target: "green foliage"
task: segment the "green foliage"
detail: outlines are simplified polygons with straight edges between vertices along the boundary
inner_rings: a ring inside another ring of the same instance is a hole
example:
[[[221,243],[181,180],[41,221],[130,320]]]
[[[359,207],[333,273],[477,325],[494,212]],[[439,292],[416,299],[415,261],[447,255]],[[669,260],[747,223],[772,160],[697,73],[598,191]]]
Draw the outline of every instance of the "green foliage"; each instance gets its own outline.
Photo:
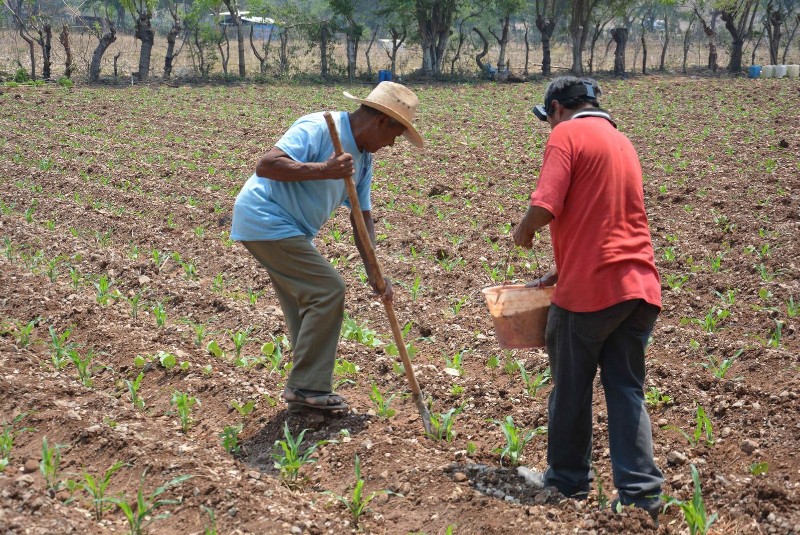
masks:
[[[245,403],[241,404],[236,400],[231,400],[230,405],[242,416],[248,416],[254,409],[256,404],[255,400],[249,400]]]
[[[536,435],[545,434],[548,429],[544,426],[540,426],[533,430],[526,431],[522,428],[518,428],[513,421],[513,417],[509,415],[503,420],[492,420],[493,423],[500,426],[506,441],[505,446],[496,448],[493,452],[500,454],[500,461],[502,467],[503,459],[508,458],[511,466],[518,466],[520,461],[524,448]]]
[[[74,84],[72,80],[66,76],[62,76],[58,78],[57,83],[59,86],[68,89],[72,88]]]
[[[368,504],[377,496],[383,494],[393,494],[388,490],[382,490],[374,491],[368,494],[364,492],[365,481],[361,476],[361,468],[359,456],[355,455],[355,472],[356,480],[350,496],[338,495],[328,490],[323,494],[328,494],[332,496],[337,500],[344,504],[347,510],[351,515],[355,526],[357,527],[362,516],[369,511]]]
[[[663,406],[668,404],[673,401],[671,397],[663,393],[656,387],[650,387],[645,393],[645,403],[650,407],[654,407]]]
[[[195,397],[183,392],[175,391],[171,398],[171,403],[175,408],[179,416],[182,431],[186,433],[193,422],[191,415],[191,409],[195,404],[200,405],[200,401]]]
[[[72,331],[69,329],[58,335],[53,326],[49,326],[50,341],[50,345],[52,352],[51,360],[56,371],[63,369],[69,362],[68,351],[74,348],[74,345],[68,341]]]
[[[117,506],[122,512],[128,522],[131,535],[142,535],[143,531],[150,523],[168,517],[170,513],[154,514],[156,510],[166,505],[176,505],[182,503],[182,499],[163,499],[159,498],[167,489],[179,485],[193,476],[189,475],[181,475],[171,480],[146,495],[143,489],[145,476],[147,471],[146,468],[141,477],[135,501],[131,503],[124,494],[106,500]]]
[[[234,454],[238,453],[241,449],[241,445],[239,444],[238,437],[242,430],[245,424],[227,425],[219,435],[224,449],[229,453]]]
[[[134,407],[138,409],[143,409],[145,405],[144,401],[138,394],[142,381],[144,377],[144,373],[140,372],[136,378],[132,381],[128,380],[125,380],[125,384],[129,392],[131,397],[131,401]]]
[[[13,448],[15,438],[20,434],[27,431],[33,431],[33,429],[26,427],[14,429],[29,413],[25,412],[13,417],[12,421],[7,423],[3,417],[2,433],[0,436],[0,473],[2,473],[8,465],[10,461],[10,455]]]
[[[330,442],[326,440],[320,441],[304,449],[302,445],[307,429],[302,430],[296,439],[289,429],[287,421],[284,424],[284,434],[285,440],[277,440],[274,445],[276,451],[272,454],[275,469],[279,470],[282,480],[290,485],[296,484],[300,470],[303,466],[317,462],[312,456],[320,446]]]
[[[95,520],[100,521],[102,517],[103,512],[108,509],[112,499],[106,496],[107,488],[114,473],[126,465],[124,462],[118,461],[109,468],[105,473],[102,478],[96,478],[87,472],[83,472],[83,482],[78,485],[88,494],[91,499],[94,508]]]
[[[60,467],[61,455],[61,450],[65,445],[57,444],[51,447],[48,443],[46,435],[42,440],[42,456],[39,467],[41,473],[45,480],[48,490],[55,492],[59,490],[60,486],[60,482],[58,479],[58,472]]]
[[[81,356],[77,348],[73,347],[67,350],[67,356],[74,364],[78,372],[78,380],[85,386],[91,388],[93,384],[93,377],[94,373],[105,368],[105,366],[93,364],[94,355],[92,347],[87,349],[85,356]]]
[[[695,429],[692,435],[675,426],[664,426],[663,429],[668,430],[674,430],[683,436],[692,447],[696,447],[702,441],[705,445],[710,446],[714,444],[713,429],[711,422],[702,406],[698,404],[695,415]]]
[[[356,320],[352,318],[345,312],[343,321],[341,334],[344,339],[348,340],[352,340],[372,348],[381,346],[383,342],[376,338],[376,333],[368,328],[366,325],[359,325]]]
[[[712,355],[707,355],[707,361],[702,363],[701,366],[706,369],[711,371],[715,377],[723,379],[736,359],[743,354],[744,349],[739,349],[732,357],[724,359],[721,361]]]
[[[372,401],[376,408],[376,413],[378,417],[388,419],[397,414],[395,410],[390,408],[391,402],[396,396],[396,394],[392,394],[386,398],[379,390],[376,384],[372,383],[371,392],[369,395],[370,400]]]
[[[527,392],[530,397],[535,397],[539,390],[550,381],[551,377],[550,367],[548,367],[541,372],[539,372],[534,376],[532,378],[525,368],[522,362],[517,361],[517,365]]]
[[[686,522],[689,528],[691,535],[705,535],[710,530],[711,526],[717,518],[717,513],[708,517],[702,495],[700,479],[696,466],[692,463],[691,467],[692,477],[694,484],[694,491],[692,500],[688,501],[683,501],[673,497],[668,496],[664,496],[665,502],[665,509],[670,506],[674,505],[678,505],[683,513]]]
[[[753,462],[749,467],[749,471],[753,476],[757,476],[768,473],[769,469],[769,466],[767,462]]]
[[[430,434],[426,432],[426,436],[431,439],[437,441],[443,441],[452,442],[456,434],[453,428],[455,422],[456,416],[462,412],[464,405],[458,407],[452,408],[446,412],[442,413],[430,412],[431,430]]]

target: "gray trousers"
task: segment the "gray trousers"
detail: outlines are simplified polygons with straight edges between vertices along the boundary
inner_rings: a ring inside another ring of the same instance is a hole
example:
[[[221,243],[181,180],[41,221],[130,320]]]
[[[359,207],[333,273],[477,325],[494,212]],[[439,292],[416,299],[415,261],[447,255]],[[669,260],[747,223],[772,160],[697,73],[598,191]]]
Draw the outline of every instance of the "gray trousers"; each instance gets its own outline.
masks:
[[[593,476],[591,465],[592,439],[592,406],[593,384],[598,365],[606,399],[613,480],[623,505],[635,505],[649,508],[659,502],[663,477],[653,458],[651,422],[644,403],[645,351],[649,336],[659,312],[658,308],[641,300],[629,300],[597,312],[577,314],[551,304],[546,331],[546,342],[554,386],[549,397],[548,414],[548,468],[545,474],[545,484],[557,487],[562,494],[579,498],[588,494]]]
[[[333,388],[333,372],[344,313],[345,283],[341,276],[304,236],[272,241],[250,241],[242,243],[260,264],[266,268],[280,303],[289,332],[293,348],[293,367],[286,385],[291,388],[331,392]]]

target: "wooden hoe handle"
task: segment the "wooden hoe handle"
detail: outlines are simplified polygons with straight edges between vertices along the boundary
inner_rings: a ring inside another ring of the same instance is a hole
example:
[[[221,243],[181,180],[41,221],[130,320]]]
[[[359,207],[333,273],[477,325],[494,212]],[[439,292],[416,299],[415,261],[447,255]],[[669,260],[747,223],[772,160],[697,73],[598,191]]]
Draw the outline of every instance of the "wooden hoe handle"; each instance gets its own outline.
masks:
[[[382,272],[363,218],[357,191],[352,176],[348,175],[344,178],[352,211],[353,219],[368,263],[378,290],[381,295],[385,292],[386,286]],[[393,337],[405,369],[405,373],[412,392],[412,397],[421,415],[426,433],[431,434],[430,415],[422,397],[421,390],[415,376],[403,338],[402,332],[391,302],[382,299],[392,331]],[[337,156],[343,154],[343,150],[336,126],[331,113],[326,111],[324,115]]]

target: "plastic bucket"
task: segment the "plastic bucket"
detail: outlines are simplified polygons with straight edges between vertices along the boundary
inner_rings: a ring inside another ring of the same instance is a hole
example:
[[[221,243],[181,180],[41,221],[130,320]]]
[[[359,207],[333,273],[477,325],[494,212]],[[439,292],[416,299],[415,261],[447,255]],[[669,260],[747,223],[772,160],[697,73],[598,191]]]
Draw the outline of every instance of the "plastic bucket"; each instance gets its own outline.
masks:
[[[762,67],[761,77],[766,78],[773,78],[775,73],[775,66],[773,65],[766,65]]]
[[[782,78],[786,76],[787,72],[787,66],[785,65],[775,65],[775,69],[774,74],[775,78]]]
[[[486,288],[482,290],[492,317],[496,336],[501,348],[510,349],[541,347],[545,346],[545,331],[551,298],[555,288],[551,287],[544,288],[528,287],[524,285],[503,285]]]
[[[392,75],[391,70],[379,70],[379,82],[388,81],[392,81]]]
[[[800,75],[800,65],[794,64],[792,65],[787,65],[787,77],[790,78],[798,78]]]
[[[748,77],[751,78],[757,78],[760,76],[761,72],[761,66],[759,65],[753,65],[748,68]]]

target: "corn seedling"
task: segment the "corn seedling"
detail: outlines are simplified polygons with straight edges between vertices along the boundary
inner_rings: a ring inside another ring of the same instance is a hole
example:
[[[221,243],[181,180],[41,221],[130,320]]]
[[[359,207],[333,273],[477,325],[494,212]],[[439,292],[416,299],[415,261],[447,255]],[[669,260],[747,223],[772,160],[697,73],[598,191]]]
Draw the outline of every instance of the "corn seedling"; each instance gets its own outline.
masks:
[[[669,430],[674,430],[683,436],[692,447],[696,447],[702,441],[705,445],[710,446],[714,444],[713,430],[711,422],[702,406],[697,405],[695,416],[695,429],[692,435],[675,426],[666,426],[662,429]]]
[[[312,457],[318,447],[329,442],[325,440],[319,441],[307,448],[302,449],[303,440],[307,429],[302,430],[296,439],[289,429],[287,421],[284,424],[284,434],[285,440],[279,440],[275,442],[274,447],[276,451],[272,455],[274,462],[274,468],[279,470],[281,477],[286,484],[290,486],[295,484],[300,470],[304,465],[316,462],[316,459]]]
[[[199,405],[201,403],[197,398],[186,393],[175,391],[172,396],[171,403],[175,408],[179,416],[182,431],[186,433],[193,422],[191,415],[191,409],[195,404]]]
[[[463,359],[466,353],[470,352],[468,349],[464,349],[455,353],[452,357],[444,356],[445,360],[445,371],[453,375],[462,376],[464,372],[463,365]]]
[[[787,312],[788,317],[792,318],[797,317],[800,310],[800,303],[795,302],[794,297],[790,296],[786,304]]]
[[[671,397],[663,393],[656,387],[652,387],[646,390],[644,395],[645,399],[645,403],[650,407],[656,407],[663,406],[668,404],[672,401]]]
[[[394,494],[390,491],[385,489],[376,491],[366,494],[364,491],[365,480],[361,477],[361,468],[359,456],[355,455],[355,471],[356,481],[352,491],[349,497],[336,494],[330,491],[323,492],[332,496],[337,500],[343,503],[352,517],[354,525],[357,527],[360,519],[364,514],[370,511],[368,504],[377,496],[383,494]]]
[[[43,437],[42,442],[42,456],[39,467],[41,473],[45,480],[48,490],[54,493],[59,490],[60,486],[58,479],[58,471],[60,467],[61,453],[61,449],[65,446],[58,444],[51,447],[48,443],[47,437]]]
[[[114,294],[111,289],[113,282],[110,282],[107,275],[103,274],[97,280],[93,282],[96,290],[96,301],[103,306],[107,306],[109,302],[114,296]]]
[[[490,369],[495,369],[499,367],[500,363],[500,358],[496,355],[492,355],[494,356],[490,356],[487,360],[486,367]]]
[[[70,267],[69,273],[70,275],[70,282],[73,290],[77,291],[80,287],[83,281],[83,278],[80,272],[74,267]]]
[[[201,347],[205,337],[207,328],[206,324],[198,323],[193,322],[187,318],[187,319],[183,321],[193,329],[195,335],[193,340],[196,347]]]
[[[142,292],[138,292],[130,297],[122,296],[122,298],[130,307],[130,315],[131,319],[136,320],[138,317],[138,313],[140,308],[140,304],[142,296]]]
[[[721,361],[712,355],[707,355],[707,361],[700,365],[707,370],[710,370],[714,376],[720,379],[723,379],[736,359],[744,352],[744,349],[739,349],[732,357],[721,360]]]
[[[124,462],[118,461],[109,468],[104,474],[102,478],[96,478],[87,472],[83,472],[83,482],[77,484],[90,496],[94,509],[95,519],[100,522],[103,512],[108,509],[111,501],[106,495],[107,488],[114,473],[126,465]]]
[[[209,519],[211,524],[205,527],[203,533],[205,535],[218,535],[215,514],[214,510],[206,506],[202,506],[202,509],[209,515]]]
[[[212,340],[207,344],[206,348],[209,353],[210,354],[217,358],[224,358],[224,352],[217,342]]]
[[[703,331],[711,333],[717,329],[721,321],[730,316],[730,312],[726,309],[721,309],[716,306],[712,306],[712,309],[702,318],[695,318],[691,319],[691,322],[699,325],[702,327]]]
[[[463,405],[458,407],[452,408],[446,412],[442,413],[430,413],[431,423],[431,432],[425,434],[431,439],[437,441],[445,441],[450,442],[454,439],[456,434],[453,428],[456,417],[464,408]]]
[[[422,295],[423,291],[423,287],[421,284],[421,279],[419,275],[417,275],[414,280],[411,284],[399,283],[408,290],[411,297],[412,301],[416,301],[418,297]]]
[[[542,387],[550,381],[551,377],[551,373],[549,367],[542,371],[531,377],[529,373],[525,368],[522,362],[517,361],[517,368],[518,368],[527,392],[529,396],[534,397]]]
[[[684,501],[668,496],[662,496],[665,500],[664,508],[674,505],[678,505],[683,513],[686,522],[689,528],[691,535],[705,535],[717,518],[717,513],[710,516],[707,515],[702,495],[700,479],[696,466],[692,463],[691,467],[692,477],[694,484],[694,491],[692,500],[688,501]]]
[[[156,270],[160,272],[160,271],[169,258],[167,254],[163,252],[156,249],[151,250],[151,257],[155,266]]]
[[[262,363],[265,363],[265,367],[268,367],[271,373],[280,371],[280,363],[282,359],[283,349],[288,349],[289,345],[288,339],[283,335],[276,336],[271,336],[272,340],[264,343],[261,347]]]
[[[255,400],[249,400],[245,403],[241,404],[236,400],[231,400],[230,404],[241,416],[245,417],[249,415],[254,410],[255,406]]]
[[[15,338],[16,342],[19,347],[24,348],[30,345],[32,332],[42,318],[38,318],[38,317],[24,324],[21,321],[15,324],[16,329]]]
[[[774,348],[779,348],[780,346],[782,335],[782,331],[784,324],[784,322],[780,320],[775,320],[776,328],[771,332],[770,337],[767,342],[767,346]]]
[[[93,377],[94,373],[105,368],[103,365],[93,365],[94,354],[92,348],[87,348],[85,356],[81,356],[77,348],[71,348],[67,350],[67,355],[76,367],[79,381],[85,386],[91,388],[93,381]]]
[[[228,453],[235,454],[241,450],[241,445],[239,444],[238,437],[242,430],[244,424],[225,426],[223,430],[219,435],[223,447]]]
[[[213,293],[221,293],[225,285],[222,273],[218,273],[212,281],[212,287],[211,289]]]
[[[156,321],[156,325],[159,327],[164,327],[166,322],[166,312],[164,306],[162,302],[157,302],[151,309]]]
[[[169,513],[154,514],[156,510],[166,505],[174,505],[182,503],[182,499],[158,499],[168,488],[178,485],[192,477],[191,475],[181,475],[169,481],[146,496],[143,489],[146,469],[142,475],[135,502],[130,503],[124,494],[106,500],[117,506],[123,513],[128,523],[131,535],[141,535],[145,527],[152,522],[169,517]]]
[[[536,435],[545,434],[548,429],[544,426],[540,426],[533,430],[529,430],[526,432],[523,428],[519,428],[514,424],[512,416],[508,415],[504,420],[492,420],[493,423],[500,426],[506,441],[505,446],[497,448],[493,451],[500,454],[500,461],[502,467],[503,459],[508,458],[511,466],[518,466],[524,449],[524,448]]]
[[[352,318],[345,312],[343,321],[341,334],[344,339],[348,340],[352,340],[372,348],[378,347],[384,343],[376,338],[376,333],[368,328],[366,325],[359,325],[356,320]]]
[[[770,282],[774,280],[779,273],[776,271],[772,271],[762,263],[754,266],[754,268],[759,275],[762,281],[766,282]]]
[[[376,413],[379,418],[390,419],[396,412],[395,410],[390,408],[391,402],[396,396],[396,394],[392,394],[386,397],[379,390],[376,384],[372,383],[371,392],[369,395],[370,400],[372,401],[376,408]]]
[[[248,300],[251,306],[256,306],[258,299],[266,293],[266,290],[254,290],[251,288],[247,288],[247,294]]]
[[[3,419],[2,432],[0,435],[0,473],[2,473],[8,465],[10,461],[10,455],[13,448],[15,438],[20,434],[27,431],[33,431],[33,429],[25,427],[16,429],[14,427],[28,415],[27,411],[14,417],[10,423],[6,423],[5,419]]]
[[[142,381],[144,377],[144,372],[140,372],[136,378],[133,381],[129,380],[125,380],[125,384],[129,392],[131,397],[131,401],[135,409],[143,409],[145,405],[144,401],[138,394]]]
[[[243,348],[246,344],[249,338],[250,333],[252,332],[252,328],[248,328],[246,329],[237,331],[231,334],[231,339],[234,343],[235,359],[237,360],[241,359],[241,355]]]
[[[159,365],[166,370],[170,370],[174,368],[177,364],[177,356],[171,353],[161,350],[156,353],[155,357],[158,361]]]
[[[769,467],[768,462],[754,462],[748,467],[749,471],[753,476],[757,476],[768,473]]]
[[[63,369],[69,362],[68,351],[73,348],[73,344],[67,341],[72,332],[69,328],[59,335],[51,325],[48,330],[51,338],[50,345],[52,352],[51,360],[56,371]]]
[[[673,290],[677,290],[681,288],[689,279],[689,275],[681,275],[667,274],[665,278],[668,286]]]
[[[196,266],[193,261],[181,261],[180,264],[184,271],[184,276],[186,280],[195,280],[198,278]]]
[[[402,334],[406,347],[407,354],[412,360],[417,352],[417,349],[412,341],[408,339],[408,334],[413,326],[412,322],[407,322],[402,330]],[[399,349],[394,342],[391,342],[386,345],[384,352],[389,356],[393,356],[394,357],[399,356]]]

